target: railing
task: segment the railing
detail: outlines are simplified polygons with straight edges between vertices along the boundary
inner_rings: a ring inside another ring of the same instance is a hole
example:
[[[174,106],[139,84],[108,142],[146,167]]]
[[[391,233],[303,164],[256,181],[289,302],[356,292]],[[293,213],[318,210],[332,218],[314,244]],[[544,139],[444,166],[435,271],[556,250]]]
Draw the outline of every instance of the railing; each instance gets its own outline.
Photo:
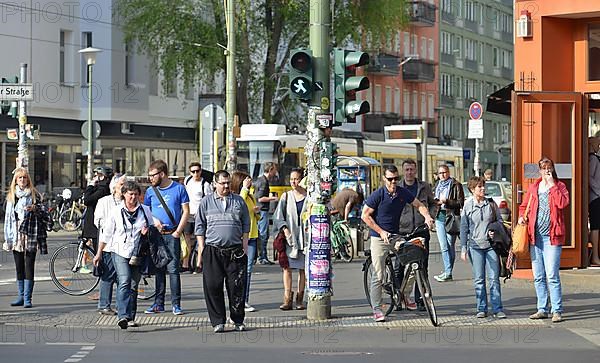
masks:
[[[435,79],[435,65],[420,59],[412,59],[405,64],[404,64],[402,68],[403,76],[403,81],[426,83],[433,82]]]
[[[423,1],[412,1],[409,11],[410,21],[413,25],[418,26],[425,26],[429,27],[435,25],[436,19],[436,5]]]
[[[400,56],[381,52],[375,54],[374,52],[370,52],[370,63],[367,67],[367,72],[370,74],[395,76],[399,74]]]
[[[464,64],[464,68],[471,71],[476,72],[478,72],[478,65],[477,61],[469,59],[465,59]]]
[[[455,57],[453,54],[449,54],[445,53],[441,52],[443,53],[440,53],[440,61],[443,63],[454,66],[455,62]]]

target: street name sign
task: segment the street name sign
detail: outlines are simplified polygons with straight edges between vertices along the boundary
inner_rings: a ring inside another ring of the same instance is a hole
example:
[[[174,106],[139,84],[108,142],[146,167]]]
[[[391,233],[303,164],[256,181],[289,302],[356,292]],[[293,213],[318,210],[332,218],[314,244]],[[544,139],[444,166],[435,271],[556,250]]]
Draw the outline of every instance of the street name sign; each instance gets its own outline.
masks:
[[[5,83],[0,85],[0,101],[33,101],[33,84],[9,84]]]

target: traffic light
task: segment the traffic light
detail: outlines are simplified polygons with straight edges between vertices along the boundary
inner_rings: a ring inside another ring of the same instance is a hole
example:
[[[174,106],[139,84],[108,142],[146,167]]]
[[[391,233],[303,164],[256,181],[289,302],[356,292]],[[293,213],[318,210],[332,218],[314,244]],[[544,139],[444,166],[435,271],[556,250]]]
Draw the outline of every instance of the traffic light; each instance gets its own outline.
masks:
[[[322,194],[323,197],[331,197],[336,190],[337,168],[337,158],[338,160],[337,144],[330,141],[321,141],[320,150],[320,174]]]
[[[369,56],[366,52],[343,50],[345,49],[334,49],[335,97],[335,124],[340,125],[347,122],[352,123],[356,122],[355,116],[370,112],[370,106],[368,101],[356,101],[356,92],[368,89],[370,85],[369,79],[364,76],[356,76],[357,68],[369,64]]]
[[[13,101],[0,101],[0,114],[5,114],[9,116],[14,118],[18,118],[18,103]],[[8,83],[9,84],[18,84],[18,76],[9,77],[8,78],[2,77],[2,84]]]
[[[307,102],[311,100],[313,88],[313,69],[312,52],[308,49],[294,49],[291,53],[289,64],[290,66],[289,81],[289,86],[291,93],[291,98],[295,98]]]

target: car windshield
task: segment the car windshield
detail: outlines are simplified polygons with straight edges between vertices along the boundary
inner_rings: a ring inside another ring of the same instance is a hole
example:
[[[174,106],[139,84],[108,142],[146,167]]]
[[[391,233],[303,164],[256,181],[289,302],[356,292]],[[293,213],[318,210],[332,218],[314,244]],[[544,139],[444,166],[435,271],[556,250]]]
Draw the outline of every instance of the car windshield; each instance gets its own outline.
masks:
[[[486,183],[485,186],[485,195],[489,197],[500,197],[502,196],[502,192],[500,184],[496,183]]]

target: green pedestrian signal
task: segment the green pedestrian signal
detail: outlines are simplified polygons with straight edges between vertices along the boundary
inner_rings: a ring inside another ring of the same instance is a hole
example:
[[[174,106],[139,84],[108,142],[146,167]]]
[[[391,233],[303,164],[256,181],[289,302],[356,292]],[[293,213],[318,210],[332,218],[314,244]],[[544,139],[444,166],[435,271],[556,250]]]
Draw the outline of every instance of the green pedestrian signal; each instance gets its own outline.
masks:
[[[4,114],[14,118],[18,118],[18,102],[12,101],[0,101],[0,114]],[[13,77],[2,77],[1,82],[3,84],[15,84],[19,83],[17,75]]]
[[[313,88],[313,63],[311,50],[307,49],[294,49],[291,53],[289,64],[290,68],[289,77],[289,87],[291,94],[291,98],[295,98],[307,102],[311,100]]]
[[[356,76],[357,67],[366,66],[369,62],[369,57],[368,53],[357,51],[352,51],[341,49],[334,49],[335,97],[335,124],[339,126],[344,123],[356,123],[356,116],[370,112],[370,105],[368,101],[361,101],[356,99],[356,92],[368,89],[370,85],[369,79],[365,76]]]

